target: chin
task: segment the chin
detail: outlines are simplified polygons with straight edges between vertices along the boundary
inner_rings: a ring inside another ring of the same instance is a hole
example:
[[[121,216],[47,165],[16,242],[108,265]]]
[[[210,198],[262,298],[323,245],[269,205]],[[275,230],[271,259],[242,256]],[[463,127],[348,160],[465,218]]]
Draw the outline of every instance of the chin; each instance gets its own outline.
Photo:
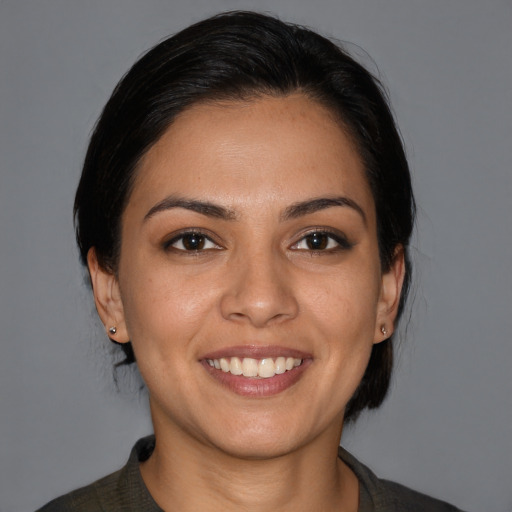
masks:
[[[247,439],[242,442],[236,442],[236,440],[231,440],[227,442],[217,444],[218,449],[228,456],[242,460],[266,460],[278,458],[290,453],[299,447],[289,439],[283,440],[274,438],[270,439],[261,437],[253,439]]]
[[[258,422],[253,419],[249,422],[240,422],[211,435],[209,440],[211,444],[227,455],[241,459],[252,460],[277,458],[294,451],[308,442],[309,436],[304,432],[298,431],[296,427],[289,424],[279,424],[275,421],[271,422]],[[293,422],[296,426],[300,423]]]

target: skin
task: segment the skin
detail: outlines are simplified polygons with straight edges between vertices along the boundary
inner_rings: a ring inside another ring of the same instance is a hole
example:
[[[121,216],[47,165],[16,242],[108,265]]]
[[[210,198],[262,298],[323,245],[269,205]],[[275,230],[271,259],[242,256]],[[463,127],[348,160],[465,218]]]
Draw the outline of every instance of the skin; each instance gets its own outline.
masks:
[[[116,341],[132,341],[141,374],[147,384],[157,444],[154,454],[141,467],[142,476],[155,500],[164,509],[174,506],[181,510],[325,510],[357,511],[358,483],[351,471],[336,457],[345,407],[363,376],[373,346],[392,333],[403,277],[403,260],[399,251],[390,270],[382,273],[377,244],[375,206],[358,153],[342,128],[323,107],[300,94],[280,98],[264,97],[252,101],[195,105],[182,113],[142,160],[123,218],[120,260],[115,275],[99,267],[93,248],[89,254],[89,265],[98,311],[106,327],[117,326]],[[292,347],[310,355],[310,363],[296,383],[278,394],[262,397],[241,396],[212,377],[202,363],[206,354],[236,345]],[[212,203],[229,212],[224,218],[163,203],[168,197]],[[290,209],[298,203],[331,197],[345,197],[350,204],[319,206],[290,214]],[[179,235],[190,230],[203,232],[207,238],[201,251],[186,251]],[[311,231],[333,233],[319,237],[327,244],[323,249],[311,250]]]

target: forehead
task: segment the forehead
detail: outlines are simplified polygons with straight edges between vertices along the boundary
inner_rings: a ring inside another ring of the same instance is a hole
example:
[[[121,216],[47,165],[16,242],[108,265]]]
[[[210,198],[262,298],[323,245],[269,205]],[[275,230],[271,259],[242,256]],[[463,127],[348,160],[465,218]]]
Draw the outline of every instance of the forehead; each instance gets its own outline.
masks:
[[[333,193],[348,195],[372,210],[373,201],[365,175],[363,164],[354,144],[341,125],[325,107],[301,94],[295,94],[284,97],[264,97],[248,101],[212,102],[195,105],[182,112],[164,134],[149,150],[139,165],[130,201],[147,204],[163,199],[167,195],[177,193],[226,203],[236,208],[236,203],[279,201],[292,202]]]

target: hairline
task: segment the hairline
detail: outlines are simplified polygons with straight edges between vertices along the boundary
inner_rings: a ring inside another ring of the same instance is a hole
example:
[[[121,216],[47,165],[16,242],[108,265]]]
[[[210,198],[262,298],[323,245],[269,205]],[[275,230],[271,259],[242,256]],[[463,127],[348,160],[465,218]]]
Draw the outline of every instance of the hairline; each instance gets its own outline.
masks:
[[[369,179],[368,166],[360,143],[354,129],[343,119],[341,108],[337,108],[334,99],[323,98],[310,87],[297,86],[288,90],[280,90],[266,86],[258,87],[250,84],[245,91],[241,87],[239,91],[213,90],[198,96],[185,105],[172,115],[154,141],[147,145],[139,157],[133,164],[133,170],[130,175],[129,182],[121,209],[117,228],[118,232],[115,238],[117,242],[112,253],[112,261],[106,262],[106,269],[117,275],[120,254],[123,218],[134,189],[136,181],[146,156],[151,149],[156,145],[175,122],[186,113],[202,106],[212,106],[222,108],[229,108],[236,105],[250,104],[266,98],[285,98],[296,95],[301,95],[321,107],[348,139],[351,145],[361,162],[367,183],[370,189],[375,208],[376,210],[376,199]]]

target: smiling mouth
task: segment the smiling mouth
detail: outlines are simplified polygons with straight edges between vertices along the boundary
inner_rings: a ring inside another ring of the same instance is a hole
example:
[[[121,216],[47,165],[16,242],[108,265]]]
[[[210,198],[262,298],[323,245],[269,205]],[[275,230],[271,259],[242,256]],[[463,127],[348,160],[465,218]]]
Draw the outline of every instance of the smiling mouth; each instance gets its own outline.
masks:
[[[280,356],[275,358],[264,358],[258,359],[246,357],[245,358],[233,357],[214,359],[207,359],[206,361],[211,367],[236,376],[265,379],[271,378],[276,375],[280,375],[292,370],[297,367],[302,365],[304,359]]]

